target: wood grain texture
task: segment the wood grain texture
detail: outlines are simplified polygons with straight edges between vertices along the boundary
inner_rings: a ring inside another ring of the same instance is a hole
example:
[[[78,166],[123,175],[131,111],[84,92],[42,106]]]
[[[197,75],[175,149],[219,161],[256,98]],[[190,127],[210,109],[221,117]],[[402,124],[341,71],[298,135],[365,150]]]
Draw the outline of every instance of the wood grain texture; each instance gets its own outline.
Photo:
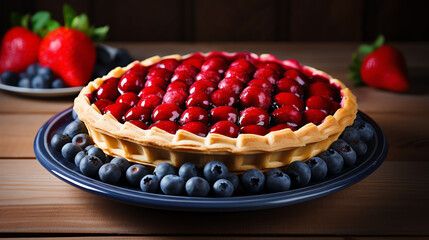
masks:
[[[297,234],[312,235],[425,235],[429,234],[426,217],[429,212],[427,204],[429,200],[429,192],[423,190],[429,185],[429,177],[426,173],[429,163],[425,162],[386,162],[373,174],[359,183],[341,191],[323,198],[295,205],[271,210],[237,213],[190,213],[154,210],[127,205],[93,195],[72,187],[49,174],[36,160],[12,160],[2,159],[0,164],[0,228],[4,233],[9,232],[45,233],[49,232],[64,233],[86,233],[164,235],[214,235],[218,234],[229,235],[265,235],[269,236]]]

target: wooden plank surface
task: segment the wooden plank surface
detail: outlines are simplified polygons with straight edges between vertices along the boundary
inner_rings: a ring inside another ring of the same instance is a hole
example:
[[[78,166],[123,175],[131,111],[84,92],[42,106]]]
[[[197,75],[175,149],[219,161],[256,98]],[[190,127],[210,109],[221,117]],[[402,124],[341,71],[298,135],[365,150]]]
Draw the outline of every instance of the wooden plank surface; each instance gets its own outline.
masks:
[[[364,180],[346,189],[323,198],[291,206],[269,210],[238,213],[191,213],[155,210],[137,207],[113,201],[87,193],[60,181],[50,174],[36,160],[14,160],[2,159],[0,164],[0,229],[4,232],[48,233],[46,232],[67,233],[140,234],[145,235],[214,235],[218,234],[229,235],[291,235],[298,234],[311,235],[315,234],[326,235],[429,235],[429,229],[427,223],[429,192],[421,190],[427,189],[429,182],[428,168],[429,163],[412,161],[393,162],[387,161],[373,174]]]
[[[383,165],[373,174],[357,184],[339,192],[317,200],[277,209],[239,213],[190,213],[154,210],[132,206],[96,196],[73,187],[56,178],[43,168],[34,157],[33,142],[36,133],[49,118],[72,105],[73,97],[54,99],[29,98],[0,92],[0,237],[64,237],[72,234],[78,239],[89,236],[114,239],[119,233],[131,238],[143,236],[147,239],[159,239],[167,236],[183,238],[218,237],[227,237],[235,239],[253,237],[281,238],[287,236],[302,238],[336,237],[340,239],[384,239],[388,237],[419,238],[429,236],[428,208],[429,164],[426,153],[429,148],[429,65],[429,43],[412,44],[393,44],[403,51],[408,63],[414,89],[408,94],[399,94],[367,88],[352,88],[358,99],[359,107],[378,123],[388,138],[389,153]],[[346,78],[350,56],[358,45],[353,43],[306,43],[296,44],[274,43],[201,43],[195,44],[173,43],[115,43],[111,45],[128,49],[133,56],[140,59],[152,56],[215,50],[234,51],[251,51],[259,54],[269,52],[280,58],[294,58],[303,63],[323,70],[351,85]]]

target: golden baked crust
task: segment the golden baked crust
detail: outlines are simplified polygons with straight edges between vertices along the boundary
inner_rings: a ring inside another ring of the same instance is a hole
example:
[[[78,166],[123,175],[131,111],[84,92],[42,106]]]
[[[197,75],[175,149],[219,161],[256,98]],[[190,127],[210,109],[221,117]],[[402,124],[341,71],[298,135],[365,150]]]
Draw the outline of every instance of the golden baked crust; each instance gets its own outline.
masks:
[[[128,122],[120,123],[109,113],[103,115],[97,108],[85,95],[94,92],[107,79],[111,77],[119,78],[135,64],[141,64],[147,66],[154,64],[165,58],[181,59],[180,54],[163,57],[155,56],[140,62],[136,61],[123,68],[118,67],[109,72],[106,76],[96,79],[83,88],[74,102],[74,109],[80,118],[86,125],[96,145],[109,154],[115,156],[121,156],[133,162],[151,165],[156,165],[162,162],[168,162],[175,166],[179,166],[185,162],[191,161],[201,165],[211,161],[220,161],[225,163],[231,171],[243,171],[253,168],[257,168],[261,170],[284,166],[294,161],[302,161],[314,156],[329,147],[331,143],[337,139],[345,127],[352,124],[357,112],[356,98],[342,82],[333,78],[325,73],[310,67],[300,66],[293,60],[281,61],[284,65],[312,71],[316,75],[321,75],[327,77],[331,83],[340,87],[342,96],[341,107],[332,115],[327,116],[323,122],[317,126],[310,122],[295,131],[287,129],[271,132],[264,136],[249,134],[240,134],[236,139],[217,134],[209,134],[205,138],[183,130],[178,130],[174,135],[157,128],[144,130]],[[262,60],[274,58],[272,55],[265,54],[258,57]]]

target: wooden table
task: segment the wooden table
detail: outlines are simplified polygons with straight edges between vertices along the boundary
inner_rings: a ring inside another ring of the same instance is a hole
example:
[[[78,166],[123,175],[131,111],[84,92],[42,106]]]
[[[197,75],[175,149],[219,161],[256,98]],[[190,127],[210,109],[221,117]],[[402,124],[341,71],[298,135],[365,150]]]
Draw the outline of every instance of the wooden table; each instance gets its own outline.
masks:
[[[323,198],[281,208],[261,211],[232,213],[192,213],[147,209],[116,202],[85,192],[69,185],[53,176],[39,164],[35,157],[32,145],[36,132],[49,118],[72,105],[73,98],[41,99],[22,97],[0,91],[0,237],[77,237],[97,237],[103,239],[143,237],[147,239],[161,239],[167,237],[177,239],[223,237],[246,238],[251,237],[282,238],[288,236],[296,238],[314,238],[325,237],[343,239],[392,238],[400,235],[403,239],[429,237],[429,158],[426,153],[429,147],[429,44],[425,43],[395,44],[405,55],[408,62],[413,88],[409,94],[398,94],[365,87],[352,89],[358,98],[359,108],[379,124],[388,138],[390,147],[388,156],[380,168],[364,180],[346,189]],[[349,43],[200,43],[196,44],[182,43],[112,43],[111,45],[128,49],[134,57],[141,59],[157,54],[162,55],[212,50],[266,52],[272,53],[281,58],[297,58],[302,64],[310,65],[323,70],[351,85],[346,79],[351,54],[359,44]]]

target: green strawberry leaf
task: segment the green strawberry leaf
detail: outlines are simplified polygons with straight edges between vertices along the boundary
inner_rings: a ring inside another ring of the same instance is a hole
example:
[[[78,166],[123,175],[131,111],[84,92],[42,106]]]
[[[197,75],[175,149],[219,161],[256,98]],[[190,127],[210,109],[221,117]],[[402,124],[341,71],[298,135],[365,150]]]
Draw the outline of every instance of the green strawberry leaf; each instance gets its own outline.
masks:
[[[93,32],[92,39],[97,42],[99,41],[103,41],[106,37],[109,30],[109,26],[102,26],[104,27],[100,27],[93,29]]]
[[[36,13],[31,17],[31,23],[34,32],[38,32],[41,29],[47,24],[50,19],[51,16],[49,12],[45,11],[41,11]]]
[[[359,54],[365,56],[372,52],[373,50],[374,52],[374,47],[372,45],[368,45],[364,44],[364,45],[359,46],[358,51]]]
[[[70,28],[72,24],[73,19],[75,18],[77,14],[76,13],[74,9],[70,6],[68,4],[64,4],[63,9],[64,20],[64,24],[65,26]]]
[[[29,27],[29,25],[30,15],[28,14],[24,15],[23,15],[21,19],[21,23],[20,25],[28,29]]]
[[[77,16],[73,19],[70,27],[74,29],[76,29],[83,32],[87,34],[87,31],[89,27],[89,20],[86,14],[79,14],[81,15]]]
[[[47,35],[50,32],[61,26],[61,24],[57,21],[50,19],[45,25],[43,28],[38,31],[38,34],[43,37]]]
[[[376,49],[380,47],[384,44],[385,40],[385,37],[383,35],[379,35],[375,41],[374,42],[372,46],[375,48],[373,49]]]

